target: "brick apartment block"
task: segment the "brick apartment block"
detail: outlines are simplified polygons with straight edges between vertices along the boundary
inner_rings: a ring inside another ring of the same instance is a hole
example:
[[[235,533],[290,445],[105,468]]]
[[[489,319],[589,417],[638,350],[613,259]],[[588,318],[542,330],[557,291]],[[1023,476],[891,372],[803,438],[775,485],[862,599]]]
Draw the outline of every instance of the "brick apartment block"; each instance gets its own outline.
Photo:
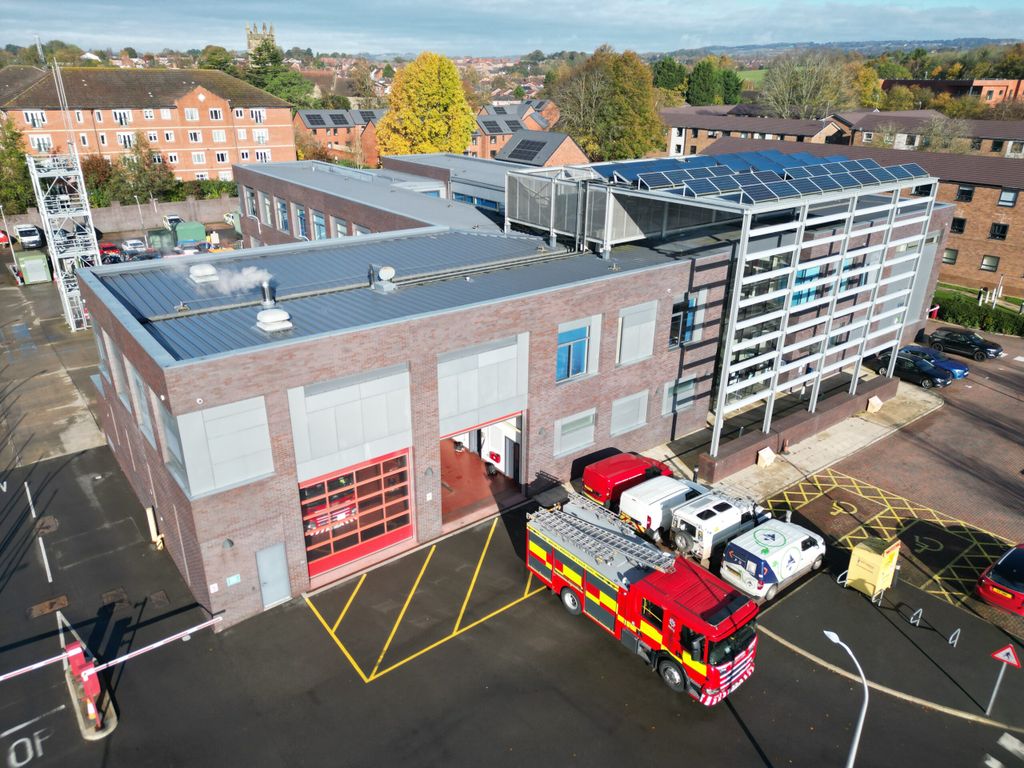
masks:
[[[929,121],[946,119],[942,114],[933,109],[895,112],[857,111],[835,114],[831,119],[839,124],[853,146],[879,146],[896,149],[927,149],[923,135]],[[962,120],[969,154],[989,157],[1024,158],[1024,120]]]
[[[833,124],[816,120],[802,120],[765,117],[748,113],[736,114],[738,110],[736,105],[668,108],[661,110],[662,121],[668,126],[668,155],[672,157],[688,155],[702,154],[709,145],[723,137],[748,138],[819,144],[831,143],[841,136],[841,128]]]

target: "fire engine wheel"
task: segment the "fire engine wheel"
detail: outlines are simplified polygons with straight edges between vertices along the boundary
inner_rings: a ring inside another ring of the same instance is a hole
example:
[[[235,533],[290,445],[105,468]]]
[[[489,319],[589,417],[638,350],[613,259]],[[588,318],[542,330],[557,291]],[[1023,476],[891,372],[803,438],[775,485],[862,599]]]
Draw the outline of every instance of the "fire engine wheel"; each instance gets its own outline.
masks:
[[[563,605],[568,612],[572,615],[580,615],[582,611],[582,607],[579,596],[570,588],[564,587],[560,593],[560,598]]]
[[[665,658],[661,660],[658,665],[658,672],[662,680],[669,688],[675,692],[685,692],[687,689],[687,679],[679,664],[673,660]]]

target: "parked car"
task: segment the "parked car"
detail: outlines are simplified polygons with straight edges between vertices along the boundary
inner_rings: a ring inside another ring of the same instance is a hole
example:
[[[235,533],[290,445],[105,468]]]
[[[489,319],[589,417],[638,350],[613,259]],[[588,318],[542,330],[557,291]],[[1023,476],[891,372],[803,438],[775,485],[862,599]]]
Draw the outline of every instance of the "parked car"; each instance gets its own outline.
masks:
[[[975,332],[971,330],[945,327],[938,329],[928,335],[930,346],[937,351],[942,352],[946,351],[966,355],[978,361],[1000,357],[1006,354],[998,343],[987,341]]]
[[[143,253],[147,250],[147,246],[143,240],[135,239],[129,239],[123,241],[121,244],[121,250],[124,255],[127,256],[133,257]]]
[[[725,547],[721,569],[721,578],[752,597],[770,600],[784,587],[808,571],[820,568],[823,562],[826,549],[823,537],[798,525],[780,520],[770,520],[731,540]]]
[[[924,388],[949,386],[953,377],[950,372],[937,367],[926,360],[906,354],[901,351],[897,357],[894,373],[896,377],[919,385]],[[879,353],[872,365],[875,371],[881,375],[886,374],[891,358],[891,351]]]
[[[9,246],[11,243],[9,235],[4,230],[0,230],[0,246]]]
[[[114,243],[105,241],[99,244],[100,259],[102,264],[114,264],[121,263],[122,259],[122,253],[118,246]]]
[[[976,586],[976,592],[981,599],[990,604],[1016,614],[1024,616],[1024,544],[1019,544],[1007,552],[981,574]]]
[[[907,346],[900,349],[900,354],[904,354],[927,361],[936,367],[949,372],[954,379],[962,379],[969,375],[969,368],[967,364],[952,360],[936,350],[927,347],[915,346]]]
[[[174,214],[168,214],[163,217],[162,221],[164,229],[173,230],[179,224],[184,222],[184,220],[180,215]]]
[[[23,249],[33,249],[42,247],[44,238],[41,230],[37,227],[33,225],[16,225],[14,229],[15,236]]]

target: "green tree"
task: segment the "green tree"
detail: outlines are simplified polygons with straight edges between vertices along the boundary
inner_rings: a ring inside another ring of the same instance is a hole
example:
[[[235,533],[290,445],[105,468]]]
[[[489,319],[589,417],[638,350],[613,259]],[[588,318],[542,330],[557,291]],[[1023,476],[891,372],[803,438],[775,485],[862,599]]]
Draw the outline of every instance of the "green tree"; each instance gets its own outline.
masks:
[[[307,79],[295,70],[286,69],[272,75],[266,82],[263,89],[297,107],[311,107],[314,101],[313,93],[314,87],[313,82]]]
[[[318,108],[323,109],[336,109],[347,110],[352,108],[351,102],[347,96],[343,96],[333,93],[328,93],[320,98]]]
[[[874,61],[873,66],[881,79],[908,79],[912,77],[910,70],[905,66],[894,60],[887,55],[883,55]]]
[[[111,197],[124,204],[133,203],[136,196],[142,201],[152,198],[162,199],[179,183],[170,169],[166,164],[154,162],[155,154],[142,131],[136,131],[132,148],[115,163],[108,184]]]
[[[283,61],[284,57],[281,49],[268,39],[263,39],[250,54],[248,65],[245,72],[245,79],[254,86],[264,88],[271,78],[286,70]]]
[[[654,86],[662,89],[684,91],[687,82],[688,72],[686,66],[670,57],[666,56],[654,62],[651,66]]]
[[[721,69],[719,72],[721,83],[722,99],[725,104],[737,104],[740,102],[743,86],[743,81],[737,72],[733,69]]]
[[[6,214],[23,214],[34,199],[34,194],[26,160],[22,135],[11,119],[0,117],[0,202]]]
[[[523,100],[526,96],[526,92],[522,85],[517,85],[513,90],[512,95],[514,99]]]
[[[880,109],[884,103],[885,95],[879,83],[879,75],[877,71],[865,63],[855,68],[853,79],[853,85],[857,101],[860,106],[876,109]]]
[[[885,96],[884,106],[886,111],[894,111],[911,110],[915,108],[915,99],[914,94],[908,87],[901,85],[896,85],[889,88]]]
[[[721,103],[721,82],[716,65],[711,59],[703,59],[695,65],[690,75],[687,93],[687,101],[694,106],[701,106]]]
[[[86,189],[88,193],[90,204],[95,207],[104,207],[109,206],[111,200],[109,188],[109,182],[113,174],[113,164],[99,155],[89,155],[81,158],[80,162]]]
[[[384,78],[390,79],[394,78],[395,74],[395,70],[391,64],[387,63],[384,68],[382,74]]]
[[[214,45],[207,45],[200,54],[197,60],[197,66],[201,69],[214,69],[219,70],[236,77],[240,74],[238,68],[235,66],[232,54],[223,47]]]
[[[802,119],[821,119],[855,103],[853,80],[845,63],[839,56],[823,51],[809,51],[778,57],[768,65],[760,93],[760,99],[775,117]]]
[[[134,59],[139,57],[137,50],[130,46],[128,46],[121,50],[122,55],[124,55],[130,58]]]
[[[397,73],[390,93],[390,107],[378,125],[378,138],[381,154],[407,154],[433,152],[446,152],[461,153],[466,150],[476,123],[474,115],[466,99],[457,69],[451,60],[436,53],[424,52]]]

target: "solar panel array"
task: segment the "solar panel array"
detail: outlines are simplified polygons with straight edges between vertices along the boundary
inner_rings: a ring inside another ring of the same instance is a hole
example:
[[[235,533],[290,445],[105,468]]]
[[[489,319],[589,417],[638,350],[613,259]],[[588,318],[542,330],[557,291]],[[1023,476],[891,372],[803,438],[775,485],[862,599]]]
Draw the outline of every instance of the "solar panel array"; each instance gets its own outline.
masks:
[[[329,117],[335,126],[345,126],[349,125],[349,121],[347,116],[343,113],[330,113]]]
[[[499,115],[506,115],[507,111],[505,107],[501,106],[497,106],[493,108],[494,114]]]
[[[928,172],[914,162],[884,168],[872,159],[852,160],[840,155],[821,158],[802,152],[786,155],[776,149],[716,156],[685,159],[668,158],[624,163],[607,163],[592,165],[592,169],[613,183],[630,184],[639,189],[662,190],[688,197],[719,196],[734,202],[749,203],[775,202],[788,199],[929,177]]]
[[[522,130],[522,124],[517,120],[506,120],[506,125],[510,131],[515,132]]]
[[[314,126],[325,126],[326,124],[322,116],[319,114],[312,113],[314,114],[307,114],[306,119],[309,125]]]
[[[367,123],[372,122],[376,117],[374,112],[370,110],[360,110],[359,113],[362,119]]]
[[[509,153],[508,158],[511,160],[523,162],[532,162],[540,151],[544,148],[546,142],[537,140],[523,140]]]
[[[482,124],[486,131],[490,133],[500,133],[502,132],[500,124],[496,121],[490,120],[482,120]]]

